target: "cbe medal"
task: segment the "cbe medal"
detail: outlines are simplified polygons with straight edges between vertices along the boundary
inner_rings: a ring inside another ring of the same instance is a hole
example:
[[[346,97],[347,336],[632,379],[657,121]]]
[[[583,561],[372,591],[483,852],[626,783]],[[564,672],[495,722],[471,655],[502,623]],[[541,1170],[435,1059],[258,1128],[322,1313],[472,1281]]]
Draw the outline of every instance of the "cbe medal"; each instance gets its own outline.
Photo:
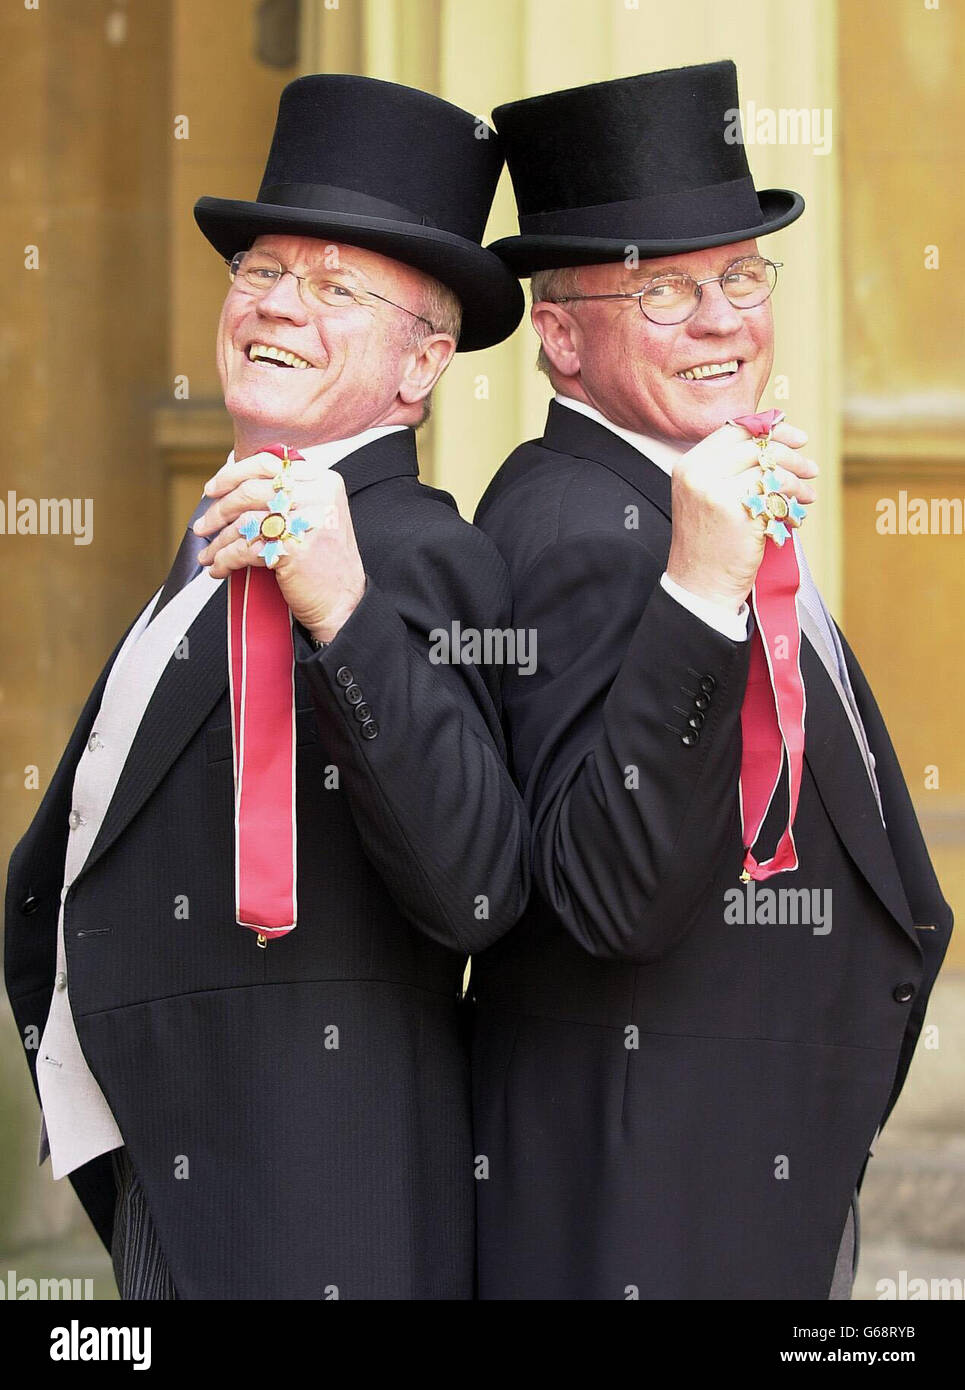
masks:
[[[245,522],[239,527],[239,533],[252,544],[261,539],[264,543],[260,554],[267,568],[274,568],[281,556],[288,553],[284,542],[299,541],[311,526],[301,517],[291,515],[291,496],[289,490],[291,478],[291,465],[294,460],[302,460],[303,456],[295,451],[290,451],[287,445],[269,447],[264,452],[277,453],[281,448],[282,466],[273,481],[275,491],[268,513],[259,523],[252,519]]]
[[[780,484],[775,471],[766,466],[766,450],[767,436],[755,441],[759,444],[761,474],[756,490],[752,490],[742,499],[742,503],[751,517],[760,517],[765,520],[765,532],[778,546],[783,546],[790,533],[784,522],[789,519],[797,525],[802,524],[806,516],[806,509],[794,498],[788,498],[780,491]],[[731,423],[746,425],[746,420],[753,417],[740,417]],[[782,412],[767,412],[776,414],[783,419]]]
[[[750,597],[755,619],[747,685],[741,712],[742,752],[739,791],[744,853],[741,881],[762,880],[775,873],[797,869],[798,861],[793,834],[803,768],[806,700],[800,666],[801,630],[797,606],[800,574],[795,544],[785,545],[790,533],[786,522],[800,525],[806,514],[804,506],[781,492],[776,472],[768,467],[767,446],[772,428],[784,417],[781,411],[773,410],[728,421],[749,430],[760,450],[761,475],[755,488],[740,500],[751,517],[765,520],[765,533],[774,544],[767,544]],[[788,804],[786,821],[773,856],[759,863],[752,850],[779,785],[785,755],[788,763]]]
[[[291,515],[291,498],[288,489],[292,461],[303,457],[282,444],[265,449],[282,460],[270,509],[260,524],[249,520],[239,529],[249,542],[265,542],[261,554],[267,568],[247,566],[230,574],[228,596],[228,655],[235,799],[235,898],[237,923],[257,932],[259,946],[294,929],[297,921],[295,779],[294,655],[291,614],[271,569],[286,552],[286,542],[298,541],[310,527],[302,519]]]

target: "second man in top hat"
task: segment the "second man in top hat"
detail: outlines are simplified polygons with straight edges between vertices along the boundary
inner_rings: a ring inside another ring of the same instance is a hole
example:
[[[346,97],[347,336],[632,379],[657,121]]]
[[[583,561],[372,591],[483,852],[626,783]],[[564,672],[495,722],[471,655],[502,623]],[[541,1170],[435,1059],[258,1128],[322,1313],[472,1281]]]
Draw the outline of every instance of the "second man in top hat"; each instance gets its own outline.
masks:
[[[424,92],[351,76],[304,76],[284,89],[262,189],[254,202],[203,197],[194,211],[202,231],[231,269],[217,336],[217,360],[236,448],[210,483],[164,589],[143,608],[97,681],[41,806],[10,862],[6,912],[6,983],[42,1105],[54,1178],[69,1177],[112,1257],[125,1299],[470,1299],[474,1284],[473,1178],[468,1069],[460,994],[466,956],[510,927],[525,903],[529,859],[525,815],[504,765],[495,673],[469,663],[433,664],[428,653],[433,630],[498,627],[509,620],[508,575],[493,543],[461,519],[450,496],[419,483],[414,430],[454,350],[496,343],[518,323],[523,295],[510,271],[480,244],[502,159],[494,132],[479,140],[473,116]],[[255,837],[250,890],[292,865],[292,814],[297,808],[297,926],[258,941],[237,901],[232,749],[248,786],[252,747],[238,745],[233,696],[240,683],[245,721],[253,687],[265,676],[287,683],[288,716],[249,725],[269,763],[265,794],[288,798],[287,819]],[[259,574],[258,592],[284,598],[287,657],[268,672],[254,629],[241,682],[227,660],[228,581]],[[282,521],[297,535],[269,575],[266,537]],[[279,503],[277,443],[302,453]]]
[[[751,848],[761,866],[784,840],[790,797],[786,769],[759,838],[742,833],[742,729],[754,632],[747,605],[765,555],[757,447],[747,426],[727,422],[756,412],[774,358],[771,298],[780,265],[757,241],[801,215],[801,197],[782,188],[756,192],[741,145],[724,138],[738,99],[734,64],[721,62],[612,81],[512,103],[494,112],[516,192],[521,232],[495,247],[531,285],[542,364],[555,390],[543,436],[522,446],[503,464],[475,518],[500,549],[513,575],[516,625],[536,632],[540,667],[532,677],[506,670],[504,693],[513,762],[533,821],[534,895],[521,924],[475,962],[474,1142],[488,1164],[478,1188],[479,1294],[484,1299],[847,1298],[856,1254],[856,1194],[873,1140],[901,1090],[951,925],[886,728],[858,663],[820,600],[799,547],[801,650],[807,733],[796,821],[797,867],[761,887],[740,877]],[[803,431],[785,422],[772,430],[773,510],[798,519],[817,498]]]

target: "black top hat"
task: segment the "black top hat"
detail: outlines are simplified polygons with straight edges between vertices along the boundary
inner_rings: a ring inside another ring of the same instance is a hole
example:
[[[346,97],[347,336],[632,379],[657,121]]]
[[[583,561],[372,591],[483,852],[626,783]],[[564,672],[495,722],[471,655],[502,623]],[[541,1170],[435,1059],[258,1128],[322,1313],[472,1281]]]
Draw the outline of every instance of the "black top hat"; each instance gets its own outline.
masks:
[[[520,234],[491,245],[518,274],[528,275],[539,269],[622,260],[631,244],[642,257],[670,255],[752,238],[784,227],[800,215],[805,205],[800,195],[786,189],[755,191],[740,133],[736,66],[727,60],[588,85],[502,105],[493,114],[503,143],[518,205]]]
[[[524,305],[520,286],[497,256],[480,246],[503,159],[497,134],[462,109],[422,91],[371,78],[340,74],[303,76],[289,83],[281,93],[277,121],[262,184],[255,202],[202,196],[193,209],[199,228],[226,260],[249,246],[259,234],[280,233],[332,239],[378,252],[432,275],[458,295],[463,313],[459,350],[481,349],[507,337],[519,322]]]

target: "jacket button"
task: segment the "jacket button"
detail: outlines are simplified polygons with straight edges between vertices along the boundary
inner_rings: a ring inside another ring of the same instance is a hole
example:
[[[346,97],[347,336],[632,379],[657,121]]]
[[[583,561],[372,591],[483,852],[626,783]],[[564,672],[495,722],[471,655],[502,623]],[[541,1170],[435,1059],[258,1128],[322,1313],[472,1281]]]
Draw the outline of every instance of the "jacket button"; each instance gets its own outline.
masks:
[[[699,682],[699,686],[702,691],[707,694],[712,694],[716,688],[717,683],[715,678],[711,675],[707,674],[702,677]]]
[[[350,668],[346,666],[340,666],[336,672],[336,680],[339,685],[343,687],[350,686],[354,680],[354,676]]]
[[[355,706],[353,711],[355,719],[362,723],[369,721],[371,717],[371,706],[367,703],[363,702]]]
[[[38,908],[40,904],[39,900],[33,893],[29,893],[21,902],[20,909],[23,915],[32,915]]]
[[[363,696],[360,687],[356,684],[350,684],[344,691],[345,698],[350,704],[357,705],[362,702]]]
[[[379,732],[379,727],[375,721],[371,719],[367,719],[361,726],[360,731],[362,737],[369,740],[376,738]]]
[[[899,1003],[905,1003],[911,1000],[915,993],[915,985],[909,982],[903,982],[895,987],[893,994],[895,1001]]]
[[[695,746],[699,740],[699,734],[697,730],[689,729],[681,736],[681,742],[687,746]]]

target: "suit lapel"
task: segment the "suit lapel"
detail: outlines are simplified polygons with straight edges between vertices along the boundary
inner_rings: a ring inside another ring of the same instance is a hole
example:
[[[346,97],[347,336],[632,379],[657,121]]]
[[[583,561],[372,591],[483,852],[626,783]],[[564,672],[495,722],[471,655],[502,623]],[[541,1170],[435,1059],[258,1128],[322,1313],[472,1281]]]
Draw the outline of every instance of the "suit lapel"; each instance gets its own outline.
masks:
[[[369,486],[397,476],[418,476],[418,465],[414,430],[407,428],[375,440],[352,452],[333,466],[343,477],[349,497]]]
[[[226,635],[227,587],[222,584],[209,600],[186,633],[189,656],[169,660],[146,708],[104,819],[80,874],[85,874],[106,851],[136,815],[224,693],[228,684]]]
[[[671,515],[671,479],[665,472],[633,446],[604,426],[580,413],[553,401],[550,405],[546,428],[542,442],[545,447],[565,455],[587,459],[612,471],[645,497],[670,521]]]
[[[882,823],[859,748],[832,681],[806,635],[801,647],[801,664],[807,698],[805,757],[826,811],[855,864],[898,923],[915,940],[914,927],[888,835]],[[552,401],[542,444],[556,452],[586,459],[610,469],[651,502],[669,523],[664,535],[669,545],[671,510],[671,480],[665,472],[626,441],[592,419]]]
[[[861,753],[832,682],[819,656],[805,637],[801,650],[801,664],[807,699],[805,757],[827,813],[850,856],[882,902],[912,940],[916,940],[913,921],[887,832],[881,819]]]

